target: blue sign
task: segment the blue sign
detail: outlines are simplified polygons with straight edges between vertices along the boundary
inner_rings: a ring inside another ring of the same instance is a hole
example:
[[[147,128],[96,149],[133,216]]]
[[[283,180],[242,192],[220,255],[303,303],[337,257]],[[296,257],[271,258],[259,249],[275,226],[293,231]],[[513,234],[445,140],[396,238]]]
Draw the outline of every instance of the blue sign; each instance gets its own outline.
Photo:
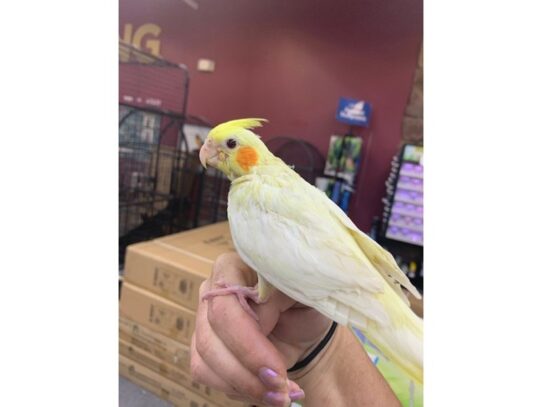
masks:
[[[341,122],[353,125],[368,127],[372,109],[370,103],[358,100],[345,98],[341,97],[339,100],[339,105],[337,110],[336,119]]]

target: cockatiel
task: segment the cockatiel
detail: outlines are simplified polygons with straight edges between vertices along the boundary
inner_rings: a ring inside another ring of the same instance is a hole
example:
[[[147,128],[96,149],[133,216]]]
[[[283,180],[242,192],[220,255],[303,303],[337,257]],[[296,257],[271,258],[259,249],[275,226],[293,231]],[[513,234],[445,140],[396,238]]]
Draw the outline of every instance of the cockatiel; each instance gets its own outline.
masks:
[[[210,131],[199,154],[203,167],[210,165],[223,172],[231,181],[228,199],[228,217],[233,241],[240,256],[258,275],[257,288],[229,287],[213,291],[207,297],[232,293],[241,298],[246,296],[264,302],[274,287],[295,300],[318,311],[340,324],[359,328],[379,350],[419,383],[423,383],[422,339],[423,328],[421,319],[414,314],[403,291],[402,286],[419,299],[420,295],[397,265],[390,253],[358,229],[342,210],[321,191],[307,182],[280,159],[272,154],[258,136],[249,130],[261,126],[264,119],[239,119],[220,124]],[[251,293],[257,293],[256,299]]]

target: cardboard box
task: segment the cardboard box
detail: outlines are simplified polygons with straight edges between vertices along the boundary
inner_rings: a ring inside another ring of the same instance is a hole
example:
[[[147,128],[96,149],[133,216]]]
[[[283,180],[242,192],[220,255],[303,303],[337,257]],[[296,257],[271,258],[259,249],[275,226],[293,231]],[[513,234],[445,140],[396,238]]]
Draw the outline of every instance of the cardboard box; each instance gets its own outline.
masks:
[[[184,407],[221,407],[220,405],[213,403],[185,388],[162,376],[148,368],[120,354],[119,359],[119,374],[124,377],[143,388],[155,394],[159,397],[174,404],[175,406]]]
[[[136,346],[141,349],[170,364],[186,372],[190,372],[190,348],[186,345],[169,338],[127,318],[121,317],[119,321],[119,339]]]
[[[129,246],[127,250],[124,273],[125,281],[150,291],[192,310],[196,310],[198,305],[199,289],[202,282],[209,277],[214,261],[220,254],[235,250],[227,221],[203,227],[171,235],[158,239]]]
[[[228,251],[235,251],[235,247],[232,240],[228,222],[224,221],[195,229],[167,236],[156,240],[174,249],[180,250],[205,262],[212,264],[219,255]]]
[[[157,332],[163,334],[184,344],[189,346],[195,325],[195,312],[188,309],[150,292],[128,283],[124,282],[121,290],[120,313],[121,315]]]
[[[239,407],[243,404],[230,399],[224,394],[207,386],[202,385],[193,381],[189,373],[169,364],[147,352],[121,339],[119,341],[119,350],[121,355],[123,355],[147,368],[201,396],[212,402],[216,403],[225,407]]]

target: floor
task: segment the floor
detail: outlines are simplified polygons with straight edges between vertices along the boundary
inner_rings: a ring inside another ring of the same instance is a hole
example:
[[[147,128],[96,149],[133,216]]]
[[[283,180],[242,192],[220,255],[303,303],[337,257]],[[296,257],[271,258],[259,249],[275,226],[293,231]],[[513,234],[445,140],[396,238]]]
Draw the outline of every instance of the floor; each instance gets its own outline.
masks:
[[[173,405],[159,398],[153,394],[145,390],[128,380],[122,377],[119,377],[119,407],[171,407]]]

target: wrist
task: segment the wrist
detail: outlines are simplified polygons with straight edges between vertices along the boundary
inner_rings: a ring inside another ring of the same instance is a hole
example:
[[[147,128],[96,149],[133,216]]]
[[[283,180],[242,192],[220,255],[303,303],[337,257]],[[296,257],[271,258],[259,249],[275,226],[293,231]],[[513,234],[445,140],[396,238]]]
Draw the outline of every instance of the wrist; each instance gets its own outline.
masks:
[[[332,356],[344,341],[344,331],[345,327],[338,325],[325,345],[313,359],[307,365],[300,369],[288,373],[289,378],[296,381],[302,388],[314,388],[318,386],[320,379],[324,379],[324,376],[335,377],[332,372],[335,368],[336,359]],[[329,330],[326,334],[330,332]]]
[[[353,332],[346,326],[338,326],[333,338],[328,345],[314,361],[296,375],[288,378],[296,381],[306,394],[304,405],[312,407],[345,406],[371,406],[380,405],[400,407],[400,404],[388,384],[375,367],[360,343],[355,337]]]
[[[315,346],[308,349],[302,356],[292,367],[287,370],[288,374],[295,374],[301,371],[310,364],[312,361],[317,359],[320,354],[327,346],[333,337],[335,332],[338,325],[334,320],[324,336],[317,342]]]

